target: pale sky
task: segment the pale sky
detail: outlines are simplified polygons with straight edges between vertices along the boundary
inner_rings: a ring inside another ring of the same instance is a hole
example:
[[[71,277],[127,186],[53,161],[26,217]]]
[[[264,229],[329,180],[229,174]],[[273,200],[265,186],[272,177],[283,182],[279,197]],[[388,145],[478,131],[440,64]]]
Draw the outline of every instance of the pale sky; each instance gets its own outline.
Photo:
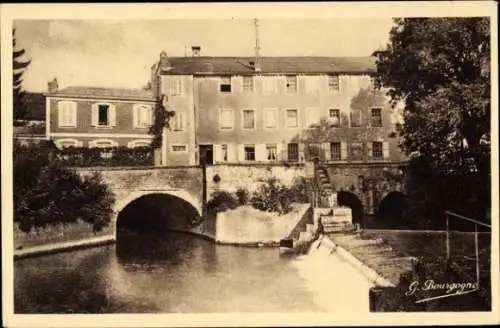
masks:
[[[25,74],[23,87],[29,91],[46,91],[48,81],[57,76],[61,88],[73,85],[139,88],[148,82],[150,66],[158,59],[160,51],[165,50],[169,56],[184,56],[186,49],[189,57],[191,52],[191,45],[200,45],[202,56],[250,56],[254,55],[255,31],[252,19],[170,19],[166,20],[15,20],[17,44],[26,50],[26,55],[32,62]],[[387,44],[389,31],[393,24],[392,19],[332,19],[259,19],[259,33],[262,56],[370,56],[373,51]]]

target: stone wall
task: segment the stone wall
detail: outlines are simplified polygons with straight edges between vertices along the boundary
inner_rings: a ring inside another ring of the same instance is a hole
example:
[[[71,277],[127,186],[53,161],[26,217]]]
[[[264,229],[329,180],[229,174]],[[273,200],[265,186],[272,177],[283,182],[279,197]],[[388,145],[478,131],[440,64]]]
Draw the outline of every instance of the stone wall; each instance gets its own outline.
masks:
[[[300,165],[295,166],[275,165],[242,165],[234,164],[232,165],[215,165],[207,167],[207,187],[208,195],[215,190],[224,190],[230,192],[234,192],[239,188],[245,188],[251,192],[257,190],[260,184],[259,180],[275,177],[281,180],[282,183],[288,186],[292,185],[294,177],[305,176],[305,171],[304,166]],[[220,176],[220,180],[217,184],[214,180],[215,175]]]

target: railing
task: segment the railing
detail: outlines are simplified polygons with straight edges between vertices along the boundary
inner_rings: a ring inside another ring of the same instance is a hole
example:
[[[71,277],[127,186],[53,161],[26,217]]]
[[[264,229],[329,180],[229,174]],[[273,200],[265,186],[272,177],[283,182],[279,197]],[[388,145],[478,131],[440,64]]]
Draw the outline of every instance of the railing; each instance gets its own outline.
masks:
[[[474,224],[475,259],[476,278],[478,283],[480,279],[480,272],[479,253],[478,226],[485,227],[491,229],[491,225],[478,221],[456,213],[449,211],[445,211],[446,219],[446,258],[448,262],[451,260],[450,251],[451,253],[450,244],[450,228],[449,224],[450,222],[450,218],[457,218]]]

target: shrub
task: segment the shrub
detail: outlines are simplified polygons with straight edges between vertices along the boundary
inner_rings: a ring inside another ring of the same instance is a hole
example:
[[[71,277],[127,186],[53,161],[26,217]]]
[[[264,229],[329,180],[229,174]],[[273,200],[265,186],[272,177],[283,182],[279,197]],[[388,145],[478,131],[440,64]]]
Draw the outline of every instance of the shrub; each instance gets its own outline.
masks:
[[[114,197],[105,184],[103,184],[99,175],[82,178],[75,172],[65,167],[58,161],[50,161],[51,150],[44,145],[36,146],[22,146],[15,143],[14,148],[14,220],[19,222],[19,229],[28,232],[33,228],[62,223],[73,223],[80,219],[92,225],[97,232],[110,223],[112,211],[111,209],[114,202]]]
[[[290,189],[282,185],[277,178],[273,177],[267,179],[253,195],[250,201],[253,207],[263,211],[276,212],[280,214],[285,214],[291,211],[291,205],[292,201]]]
[[[238,188],[236,192],[236,196],[238,199],[239,205],[245,205],[248,203],[250,196],[248,190],[244,188],[240,187],[241,188]]]
[[[230,193],[226,191],[217,191],[212,193],[210,200],[207,203],[207,211],[213,213],[222,212],[227,210],[236,208],[238,205],[238,200]]]
[[[303,203],[308,203],[309,201],[309,191],[310,187],[309,186],[306,178],[301,176],[298,176],[294,178],[293,183],[290,189],[291,193],[291,196],[294,202]]]

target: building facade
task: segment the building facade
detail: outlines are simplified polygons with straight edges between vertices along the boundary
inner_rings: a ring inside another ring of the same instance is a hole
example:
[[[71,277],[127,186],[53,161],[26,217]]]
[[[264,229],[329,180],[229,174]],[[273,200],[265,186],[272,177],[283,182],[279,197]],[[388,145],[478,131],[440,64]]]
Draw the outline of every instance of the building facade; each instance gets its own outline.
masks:
[[[397,115],[390,105],[384,91],[377,86],[374,77],[376,73],[374,59],[370,57],[264,57],[256,59],[252,57],[180,57],[170,58],[163,52],[159,60],[152,68],[152,87],[155,97],[165,96],[169,109],[176,112],[169,130],[165,130],[161,165],[173,166],[198,164],[203,157],[208,164],[225,163],[253,163],[304,162],[317,156],[324,161],[333,163],[368,162],[393,162],[402,160],[397,139],[390,136],[398,119]]]
[[[198,48],[196,54],[190,57],[169,57],[163,51],[158,61],[151,68],[151,91],[87,87],[68,87],[59,91],[56,79],[49,83],[49,90],[46,94],[46,134],[58,147],[71,146],[99,147],[122,146],[132,147],[148,145],[152,139],[149,129],[154,119],[155,100],[162,99],[166,107],[174,113],[168,128],[163,129],[161,149],[156,150],[155,163],[160,166],[197,166],[203,159],[207,164],[228,163],[300,163],[318,157],[325,162],[338,163],[397,162],[403,160],[396,138],[390,136],[399,117],[375,81],[376,68],[373,57],[200,57]]]
[[[51,140],[59,147],[113,147],[120,146],[133,147],[149,145],[152,138],[148,131],[153,119],[153,110],[155,102],[151,93],[140,90],[102,88],[90,87],[69,87],[59,90],[57,80],[49,82],[49,91],[45,94],[46,100],[46,137]]]

